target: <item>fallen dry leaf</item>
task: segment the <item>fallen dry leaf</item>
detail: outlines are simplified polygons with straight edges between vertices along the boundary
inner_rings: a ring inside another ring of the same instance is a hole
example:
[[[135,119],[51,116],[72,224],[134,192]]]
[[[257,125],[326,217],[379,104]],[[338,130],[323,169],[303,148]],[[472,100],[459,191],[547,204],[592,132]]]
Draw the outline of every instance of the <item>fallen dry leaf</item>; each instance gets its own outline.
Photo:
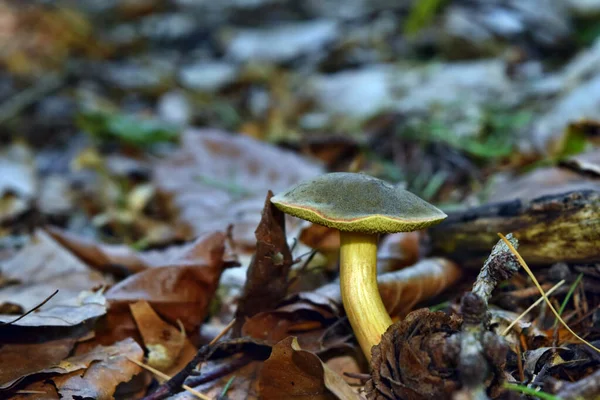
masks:
[[[378,283],[379,291],[387,311],[392,317],[405,316],[418,303],[434,297],[458,281],[462,273],[460,268],[452,261],[442,258],[425,259],[410,267],[397,271],[386,273],[378,276]],[[341,297],[339,283],[331,283],[314,291],[341,304]]]
[[[60,398],[57,392],[55,387],[50,383],[39,381],[40,382],[35,382],[20,389],[20,392],[15,393],[11,394],[11,400],[59,400]]]
[[[43,306],[34,312],[30,313],[15,321],[15,316],[9,315],[0,315],[0,339],[3,343],[18,343],[37,342],[70,337],[80,337],[88,333],[97,319],[106,314],[106,301],[102,293],[82,292],[78,297],[62,301],[55,305],[51,300]]]
[[[276,400],[293,397],[294,399],[329,400],[333,399],[356,400],[361,398],[344,380],[326,365],[314,354],[301,349],[295,338],[289,337],[274,346],[270,357],[265,362],[261,371],[259,380],[260,398],[267,400],[271,399]]]
[[[100,400],[105,399],[112,399],[116,389],[119,384],[128,382],[136,375],[143,371],[140,367],[127,359],[130,358],[139,361],[143,360],[143,349],[132,339],[127,339],[110,346],[98,346],[89,353],[77,356],[64,360],[63,363],[81,365],[82,368],[71,373],[50,378],[54,383],[62,399],[92,398]]]
[[[233,237],[241,249],[253,249],[255,244],[254,231],[259,222],[259,216],[264,204],[264,196],[268,190],[280,191],[300,181],[320,174],[323,170],[319,165],[292,153],[241,135],[235,135],[215,130],[189,130],[182,135],[181,148],[166,159],[157,163],[154,168],[154,181],[159,189],[173,196],[174,203],[179,212],[179,220],[190,228],[192,235],[218,230],[230,224],[234,224]],[[293,237],[298,235],[298,228],[304,225],[303,221],[290,219],[293,223],[288,228],[288,235]]]
[[[243,293],[238,302],[238,307],[235,314],[236,324],[233,329],[233,335],[239,335],[240,330],[246,319],[260,312],[272,310],[287,295],[288,283],[288,275],[293,261],[286,237],[284,213],[272,205],[270,200],[273,194],[269,191],[265,201],[260,224],[256,229],[256,252],[248,269],[246,282],[244,288]]]
[[[179,319],[183,323],[187,330],[193,330],[197,328],[206,316],[210,302],[213,298],[224,266],[223,258],[226,237],[224,233],[217,232],[199,237],[188,250],[170,265],[148,269],[131,276],[109,289],[106,294],[110,307],[110,312],[129,312],[128,304],[142,300],[147,301],[160,316],[173,324]]]
[[[51,227],[46,230],[54,239],[90,266],[102,271],[113,272],[118,268],[123,268],[129,273],[137,273],[148,268],[171,265],[187,254],[195,245],[195,241],[181,245],[174,245],[159,250],[137,251],[129,246],[100,243],[73,234],[57,228]],[[224,259],[226,267],[237,266],[236,258],[227,247]]]
[[[142,337],[145,346],[148,351],[147,360],[148,365],[161,371],[166,371],[175,364],[187,340],[185,331],[179,330],[163,321],[145,300],[130,305],[131,312]]]
[[[27,376],[50,368],[59,364],[65,358],[69,355],[76,341],[73,337],[40,343],[28,344],[6,344],[0,347],[0,385],[2,389],[12,386],[17,381]]]
[[[346,346],[351,336],[351,331],[347,324],[340,323],[342,319],[338,308],[329,298],[313,293],[299,293],[274,310],[259,313],[248,319],[243,326],[242,335],[262,340],[269,344],[273,345],[290,336],[295,336],[301,347],[306,350],[316,353],[320,353],[333,348]]]
[[[12,258],[2,263],[0,267],[3,279],[19,283],[0,288],[0,303],[10,303],[19,305],[25,312],[41,303],[58,288],[59,292],[47,306],[54,304],[77,297],[81,291],[100,287],[108,283],[100,273],[91,269],[68,251],[43,230],[38,230],[32,237],[29,243],[24,247]]]
[[[530,172],[519,176],[506,177],[494,183],[489,189],[488,202],[504,202],[518,199],[524,202],[530,201],[536,198],[549,195],[557,195],[573,191],[590,190],[600,190],[600,149],[596,148],[587,152],[575,155],[561,161],[558,166],[544,167],[537,168]]]
[[[377,269],[379,274],[404,268],[415,264],[421,257],[423,252],[420,246],[420,240],[422,236],[422,232],[416,231],[414,232],[403,232],[395,233],[385,236],[381,241],[378,247],[377,260]]]

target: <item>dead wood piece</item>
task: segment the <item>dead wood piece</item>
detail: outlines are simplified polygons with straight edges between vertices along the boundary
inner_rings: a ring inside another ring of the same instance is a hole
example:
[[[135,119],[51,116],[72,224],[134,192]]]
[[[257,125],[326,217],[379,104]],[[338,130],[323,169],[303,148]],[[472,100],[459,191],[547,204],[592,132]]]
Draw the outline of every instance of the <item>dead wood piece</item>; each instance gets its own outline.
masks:
[[[496,241],[498,232],[512,232],[521,245],[519,252],[532,265],[546,265],[558,262],[570,262],[591,263],[600,261],[600,191],[576,191],[557,195],[544,196],[528,202],[517,200],[488,205],[460,212],[450,214],[446,221],[429,229],[434,254],[444,255],[454,260],[459,261],[460,265],[476,268],[480,265]]]
[[[589,399],[600,399],[600,370],[599,370],[576,382],[570,383],[565,383],[563,387],[556,393],[556,397],[566,400]]]

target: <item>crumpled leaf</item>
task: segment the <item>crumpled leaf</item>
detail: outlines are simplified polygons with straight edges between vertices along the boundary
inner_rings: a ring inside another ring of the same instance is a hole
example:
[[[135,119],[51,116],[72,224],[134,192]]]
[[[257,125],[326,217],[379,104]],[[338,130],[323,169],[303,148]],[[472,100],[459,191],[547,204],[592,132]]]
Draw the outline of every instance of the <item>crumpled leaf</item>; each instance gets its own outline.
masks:
[[[347,400],[351,399],[356,400],[361,398],[342,378],[334,372],[314,354],[301,349],[294,337],[288,337],[274,346],[270,357],[265,362],[261,371],[259,380],[260,398],[267,400],[271,399],[276,400],[293,397],[295,399],[316,399],[323,400],[340,399]]]
[[[51,226],[47,231],[56,241],[60,243],[89,265],[101,271],[114,271],[115,267],[125,268],[127,272],[136,273],[149,268],[170,265],[186,255],[197,243],[193,242],[182,245],[172,246],[159,250],[137,251],[126,245],[119,245],[98,243]],[[227,267],[237,266],[237,260],[227,247],[224,256],[224,261]]]
[[[141,301],[130,305],[131,312],[141,334],[144,344],[148,351],[147,360],[148,365],[162,371],[166,371],[174,365],[187,342],[189,343],[183,330],[179,330],[163,321],[154,311],[146,301]]]
[[[342,319],[339,307],[327,297],[311,292],[309,293],[301,293],[288,299],[279,307],[274,310],[259,313],[246,320],[242,329],[242,335],[262,340],[269,344],[274,345],[290,336],[295,336],[300,346],[304,349],[315,353],[319,353],[334,348],[345,346],[352,335],[349,325],[339,323]]]
[[[276,307],[277,303],[283,299],[287,293],[288,285],[288,275],[293,261],[291,253],[287,243],[284,213],[271,204],[273,193],[269,191],[264,204],[261,221],[256,230],[256,252],[248,269],[246,281],[242,295],[239,300],[235,316],[237,322],[232,334],[237,335],[246,318],[251,317],[259,312],[271,310]]]
[[[218,285],[219,279],[224,267],[223,256],[225,249],[226,235],[220,232],[210,233],[197,239],[187,252],[169,265],[148,269],[138,273],[122,281],[107,291],[106,296],[110,305],[111,313],[120,310],[129,314],[128,304],[142,300],[147,301],[161,317],[172,323],[180,319],[187,330],[194,330],[204,319],[208,311],[208,307]]]
[[[234,224],[233,235],[234,241],[242,248],[253,249],[255,244],[254,231],[259,222],[259,215],[263,207],[265,193],[269,190],[280,191],[300,181],[322,173],[322,168],[318,165],[289,152],[244,136],[230,134],[215,130],[189,130],[182,135],[181,148],[166,159],[155,164],[154,171],[154,181],[159,189],[172,195],[174,204],[179,211],[179,221],[189,227],[191,236],[221,229],[230,224]],[[295,223],[288,225],[288,236],[296,237],[300,226],[304,225],[303,221],[289,219]]]
[[[77,297],[82,290],[90,290],[108,283],[100,273],[91,269],[65,249],[43,230],[38,230],[32,237],[30,242],[13,257],[0,265],[0,269],[4,279],[17,282],[19,284],[5,286],[0,289],[0,303],[10,303],[19,305],[25,312],[41,303],[56,290],[60,290],[47,306],[51,306]]]
[[[425,259],[410,267],[397,271],[386,273],[378,276],[378,285],[380,294],[387,311],[391,317],[404,316],[418,303],[434,297],[458,281],[462,274],[461,269],[453,262],[444,258]],[[324,286],[316,290],[316,293],[341,303],[341,297],[339,283],[335,282]]]
[[[524,362],[523,366],[524,370],[532,376],[539,372],[538,365],[542,365],[545,367],[551,367],[562,364],[566,361],[560,357],[560,353],[570,350],[565,347],[541,347],[525,352],[523,355]],[[541,364],[537,364],[541,361]]]
[[[126,339],[111,346],[99,346],[90,352],[64,360],[62,364],[69,365],[73,364],[80,365],[80,369],[70,373],[50,378],[54,383],[62,399],[92,398],[100,400],[105,399],[112,399],[116,389],[119,384],[128,382],[136,375],[142,371],[139,366],[128,359],[129,358],[142,362],[143,356],[143,349],[132,339]]]
[[[421,258],[423,251],[420,247],[419,243],[422,236],[422,232],[418,231],[412,232],[400,232],[391,234],[384,237],[381,241],[378,247],[377,260],[377,269],[379,273],[397,270],[413,265]]]

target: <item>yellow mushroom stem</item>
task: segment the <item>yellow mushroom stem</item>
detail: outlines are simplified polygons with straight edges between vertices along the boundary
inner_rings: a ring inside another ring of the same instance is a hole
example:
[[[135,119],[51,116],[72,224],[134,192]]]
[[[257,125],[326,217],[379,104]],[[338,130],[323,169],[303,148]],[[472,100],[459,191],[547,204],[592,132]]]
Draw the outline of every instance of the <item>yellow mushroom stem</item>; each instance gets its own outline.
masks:
[[[379,343],[382,335],[392,323],[380,296],[377,283],[377,271],[376,267],[377,255],[377,245],[378,235],[340,231],[340,281],[342,301],[350,323],[364,354],[370,362],[371,358],[371,348]]]

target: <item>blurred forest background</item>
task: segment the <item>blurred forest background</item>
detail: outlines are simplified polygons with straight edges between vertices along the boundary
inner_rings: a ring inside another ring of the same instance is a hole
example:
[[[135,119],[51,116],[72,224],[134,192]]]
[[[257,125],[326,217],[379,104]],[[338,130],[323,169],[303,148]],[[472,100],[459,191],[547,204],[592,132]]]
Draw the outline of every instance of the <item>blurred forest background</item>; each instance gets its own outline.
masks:
[[[328,171],[360,171],[399,184],[451,214],[491,203],[527,202],[546,196],[600,188],[600,0],[126,0],[30,1],[0,1],[0,302],[4,323],[40,304],[58,288],[60,293],[38,311],[61,312],[51,308],[77,298],[79,310],[68,323],[50,329],[43,320],[0,328],[3,339],[21,337],[27,342],[0,348],[0,365],[23,365],[22,369],[0,375],[1,390],[22,390],[64,396],[92,393],[91,398],[111,398],[120,383],[139,378],[125,397],[141,397],[152,384],[137,365],[121,360],[122,375],[69,382],[77,368],[58,372],[61,360],[86,354],[105,368],[116,353],[143,359],[140,335],[128,306],[139,300],[148,301],[175,335],[182,326],[189,335],[164,369],[172,376],[210,339],[232,319],[257,242],[255,235],[268,189],[276,193],[297,182]],[[526,261],[546,267],[542,280],[546,289],[566,278],[565,290],[556,292],[564,300],[568,286],[589,282],[578,289],[572,319],[597,340],[600,330],[597,236],[584,234],[549,243],[523,245]],[[335,279],[337,239],[330,231],[289,219],[286,233],[296,257],[318,249],[310,267],[296,268],[288,294],[308,292]],[[479,269],[498,237],[468,245],[479,237],[476,230],[468,236],[438,231],[429,247]],[[415,234],[390,238],[379,261],[391,260],[381,272],[413,264],[426,253]],[[215,397],[227,392],[235,399],[259,389],[256,368],[200,387]],[[524,296],[499,303],[516,316],[535,300],[537,292],[524,275],[502,289]],[[190,267],[190,263],[212,268],[169,289],[156,287]],[[457,310],[461,286],[443,298],[426,295],[418,300],[442,304],[438,309]],[[551,345],[574,337],[548,329],[527,338]],[[338,372],[367,373],[360,359],[329,364]],[[321,331],[334,325],[341,311],[317,312]],[[510,371],[523,384],[540,371],[534,364]],[[80,291],[110,288],[90,295],[98,308],[90,309]],[[588,354],[586,367],[595,370],[600,362]],[[96,330],[89,344],[74,342]],[[597,198],[595,207],[589,221],[598,221]],[[39,377],[55,373],[52,385]],[[576,270],[572,262],[595,264]],[[177,272],[160,275],[164,268],[177,268]],[[568,240],[587,244],[582,251]],[[550,313],[538,317],[547,326]],[[196,246],[192,256],[181,248]],[[90,322],[103,318],[102,329]],[[527,349],[511,347],[515,355]]]

